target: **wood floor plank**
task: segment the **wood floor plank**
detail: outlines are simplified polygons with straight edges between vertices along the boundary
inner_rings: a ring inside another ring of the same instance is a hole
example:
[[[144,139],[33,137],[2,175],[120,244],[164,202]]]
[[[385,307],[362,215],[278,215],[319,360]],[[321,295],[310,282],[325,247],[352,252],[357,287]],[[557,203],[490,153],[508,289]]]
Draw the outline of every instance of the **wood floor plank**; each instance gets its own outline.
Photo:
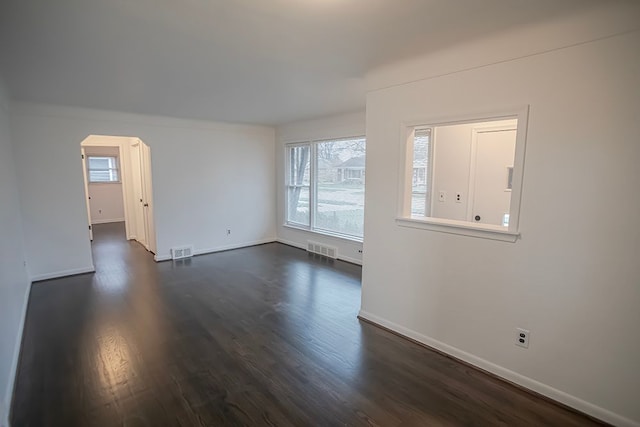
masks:
[[[138,243],[125,241],[122,223],[95,225],[93,251],[96,273],[34,283],[30,298],[11,417],[13,427],[46,426],[366,426],[583,426],[603,424],[528,393],[465,365],[356,318],[360,303],[360,267],[351,264],[323,259],[295,248],[276,243],[201,256],[177,262],[156,263]]]

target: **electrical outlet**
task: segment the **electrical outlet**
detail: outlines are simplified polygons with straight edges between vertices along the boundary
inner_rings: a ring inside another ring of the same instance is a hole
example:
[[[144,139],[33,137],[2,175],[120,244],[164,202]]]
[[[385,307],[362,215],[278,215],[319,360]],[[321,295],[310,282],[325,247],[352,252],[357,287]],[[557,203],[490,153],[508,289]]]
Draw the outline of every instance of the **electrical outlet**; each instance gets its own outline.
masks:
[[[446,200],[446,191],[439,191],[439,193],[438,198],[439,202],[445,202]]]
[[[363,250],[362,249],[358,249],[358,253],[361,254],[363,253]]]
[[[516,340],[515,344],[520,347],[527,348],[529,347],[529,343],[530,331],[521,328],[517,328],[517,333]]]

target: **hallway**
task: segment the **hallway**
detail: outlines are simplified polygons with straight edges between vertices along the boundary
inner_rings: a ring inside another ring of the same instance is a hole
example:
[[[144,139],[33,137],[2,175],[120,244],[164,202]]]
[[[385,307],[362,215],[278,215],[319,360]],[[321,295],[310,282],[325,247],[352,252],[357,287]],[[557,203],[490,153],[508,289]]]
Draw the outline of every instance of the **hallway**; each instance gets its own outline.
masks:
[[[591,420],[530,395],[471,368],[356,319],[360,301],[360,266],[312,257],[302,250],[275,243],[196,257],[184,261],[157,263],[140,244],[125,241],[122,223],[95,225],[93,250],[96,273],[34,283],[31,294],[12,415],[12,426],[195,426],[250,425],[306,426],[317,425],[539,425],[576,426],[595,425]]]

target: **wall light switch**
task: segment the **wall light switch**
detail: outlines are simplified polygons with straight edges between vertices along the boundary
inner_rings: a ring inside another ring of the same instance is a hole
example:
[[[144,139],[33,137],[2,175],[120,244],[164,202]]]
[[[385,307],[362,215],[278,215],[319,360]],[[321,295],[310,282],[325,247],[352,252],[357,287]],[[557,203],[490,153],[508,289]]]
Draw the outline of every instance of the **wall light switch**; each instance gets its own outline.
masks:
[[[439,195],[438,198],[439,202],[445,202],[446,200],[446,191],[439,191]]]
[[[457,194],[456,192],[456,197],[455,199],[456,203],[462,203],[462,194],[458,192]]]

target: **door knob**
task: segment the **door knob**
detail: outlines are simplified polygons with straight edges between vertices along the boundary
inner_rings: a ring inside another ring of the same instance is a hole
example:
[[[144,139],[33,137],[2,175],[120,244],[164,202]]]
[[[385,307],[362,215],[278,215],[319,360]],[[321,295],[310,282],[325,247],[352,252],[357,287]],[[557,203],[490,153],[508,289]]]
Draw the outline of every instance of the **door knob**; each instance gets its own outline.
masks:
[[[481,216],[477,215],[474,217],[475,221],[479,221],[481,220]]]

